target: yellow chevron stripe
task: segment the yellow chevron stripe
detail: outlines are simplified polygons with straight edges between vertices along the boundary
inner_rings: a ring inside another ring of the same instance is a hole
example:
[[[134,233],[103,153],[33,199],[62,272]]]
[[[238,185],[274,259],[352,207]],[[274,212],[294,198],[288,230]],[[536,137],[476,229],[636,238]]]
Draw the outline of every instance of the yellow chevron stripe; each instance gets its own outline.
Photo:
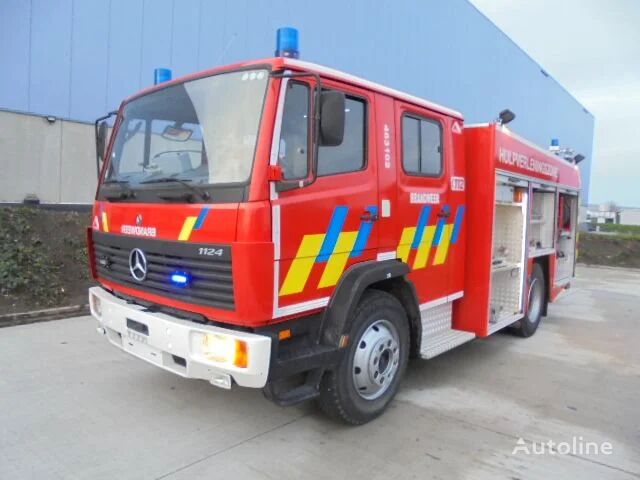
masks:
[[[427,263],[436,229],[435,225],[425,227],[420,245],[418,247],[416,256],[413,265],[413,269],[420,269],[425,267]]]
[[[185,241],[189,239],[197,218],[196,216],[190,216],[186,217],[179,235],[178,240],[181,241]]]
[[[334,253],[332,253],[327,263],[322,276],[318,285],[318,288],[322,288],[336,285],[344,269],[355,243],[358,234],[357,230],[352,232],[342,232],[340,233],[334,249]]]
[[[401,237],[399,244],[397,248],[397,257],[401,259],[403,262],[407,262],[408,260],[412,242],[415,235],[416,227],[405,227],[402,232]]]
[[[102,212],[101,217],[102,217],[102,221],[103,231],[105,232],[109,232],[108,221],[106,212]]]
[[[305,286],[323,242],[326,234],[314,234],[304,236],[294,259],[288,271],[279,293],[282,296],[301,292]]]
[[[433,265],[439,265],[445,262],[447,257],[451,239],[453,227],[453,223],[444,225],[441,239],[436,251],[436,254],[434,260]]]

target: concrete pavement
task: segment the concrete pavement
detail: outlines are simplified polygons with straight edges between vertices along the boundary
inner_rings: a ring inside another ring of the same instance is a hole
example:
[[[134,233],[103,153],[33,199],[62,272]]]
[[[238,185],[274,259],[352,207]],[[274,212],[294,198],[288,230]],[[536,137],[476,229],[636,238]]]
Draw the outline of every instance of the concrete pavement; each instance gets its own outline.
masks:
[[[327,420],[310,404],[283,410],[267,401],[259,391],[238,388],[225,392],[206,383],[179,378],[118,351],[95,332],[95,322],[88,317],[0,329],[0,478],[76,479],[303,478],[387,479],[392,478],[595,478],[640,478],[640,328],[640,271],[579,267],[575,285],[553,306],[536,336],[526,340],[502,333],[463,345],[430,361],[412,361],[400,394],[383,417],[363,427],[347,427]],[[512,453],[519,439],[532,452],[535,442],[571,442],[574,436],[577,442],[610,442],[614,454],[543,454]]]

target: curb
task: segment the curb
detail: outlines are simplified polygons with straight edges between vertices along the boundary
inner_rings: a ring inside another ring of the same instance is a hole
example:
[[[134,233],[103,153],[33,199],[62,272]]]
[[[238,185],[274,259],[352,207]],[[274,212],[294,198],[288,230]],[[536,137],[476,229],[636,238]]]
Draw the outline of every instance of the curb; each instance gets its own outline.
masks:
[[[597,269],[608,269],[621,271],[632,272],[640,272],[640,268],[636,267],[630,267],[612,266],[597,264],[589,264],[580,262],[576,262],[577,267],[578,266]]]
[[[89,315],[89,304],[79,305],[38,310],[27,312],[0,315],[0,328],[20,325],[24,325],[70,317]]]

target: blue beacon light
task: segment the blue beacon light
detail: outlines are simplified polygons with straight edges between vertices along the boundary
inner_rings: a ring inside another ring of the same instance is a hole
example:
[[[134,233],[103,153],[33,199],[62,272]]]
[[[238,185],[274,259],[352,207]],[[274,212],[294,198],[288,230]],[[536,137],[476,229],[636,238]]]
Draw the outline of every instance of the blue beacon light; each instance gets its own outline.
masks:
[[[299,35],[297,29],[290,27],[282,27],[277,30],[276,41],[276,47],[275,56],[282,57],[295,58],[295,59],[299,58]]]
[[[171,274],[170,278],[171,282],[172,283],[177,286],[186,286],[189,282],[189,276],[185,273],[178,272]]]
[[[170,69],[164,68],[157,68],[155,69],[154,70],[154,85],[157,85],[171,80],[172,78],[172,72]]]

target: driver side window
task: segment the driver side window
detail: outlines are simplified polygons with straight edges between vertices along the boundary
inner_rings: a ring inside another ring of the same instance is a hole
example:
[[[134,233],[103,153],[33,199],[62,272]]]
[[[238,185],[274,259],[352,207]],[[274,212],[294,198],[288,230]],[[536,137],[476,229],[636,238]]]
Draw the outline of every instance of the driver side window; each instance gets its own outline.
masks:
[[[287,86],[287,90],[284,105],[278,153],[278,163],[282,169],[284,179],[289,180],[306,178],[308,174],[309,124],[309,87],[304,83],[290,81]]]

